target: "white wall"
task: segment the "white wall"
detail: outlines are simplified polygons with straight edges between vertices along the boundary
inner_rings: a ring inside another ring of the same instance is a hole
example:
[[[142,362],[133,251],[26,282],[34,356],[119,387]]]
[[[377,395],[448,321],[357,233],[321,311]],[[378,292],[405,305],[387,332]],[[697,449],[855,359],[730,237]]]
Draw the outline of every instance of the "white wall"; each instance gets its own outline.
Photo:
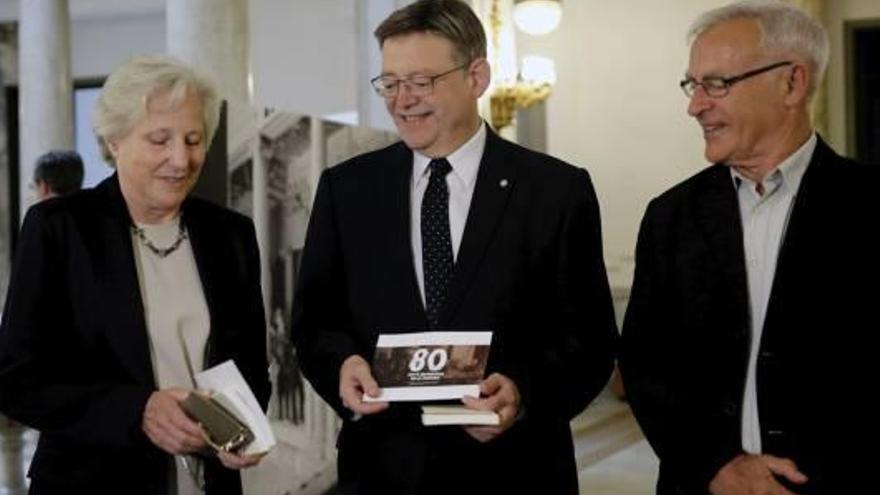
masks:
[[[833,147],[840,152],[845,153],[853,152],[856,150],[847,150],[846,113],[846,96],[848,89],[845,84],[845,61],[843,33],[844,22],[848,21],[870,19],[880,19],[880,0],[846,0],[844,1],[830,1],[826,2],[827,13],[832,49],[827,75],[828,90],[829,122],[830,141]]]
[[[75,79],[84,78],[106,77],[113,69],[134,55],[146,53],[161,53],[165,51],[165,31],[164,10],[134,15],[123,15],[92,17],[72,20],[71,39],[72,72]]]
[[[382,69],[381,51],[373,35],[374,31],[383,20],[395,10],[412,2],[414,0],[361,0],[356,2],[356,19],[357,26],[356,33],[357,47],[356,60],[357,68],[355,86],[357,97],[358,124],[384,130],[395,131],[395,125],[385,109],[384,99],[378,97],[369,83],[372,78],[380,74]]]
[[[612,285],[622,287],[630,283],[633,255],[639,223],[649,200],[707,165],[703,157],[703,143],[698,127],[686,113],[687,102],[677,85],[686,69],[689,49],[685,38],[688,25],[702,11],[725,4],[728,0],[680,0],[661,2],[650,0],[630,0],[626,2],[610,2],[602,0],[565,1],[562,25],[557,31],[540,39],[518,34],[520,56],[532,52],[549,55],[557,62],[558,83],[547,105],[548,152],[591,171],[601,204],[605,252]],[[880,0],[836,0],[826,2],[832,49],[828,75],[828,97],[831,145],[845,153],[846,138],[843,37],[843,21],[880,17]]]
[[[698,127],[686,113],[687,100],[678,86],[688,63],[687,27],[701,11],[723,4],[724,0],[681,0],[662,2],[651,0],[629,0],[623,3],[600,0],[565,2],[562,23],[558,30],[542,38],[519,35],[520,56],[532,52],[550,55],[556,61],[558,82],[547,104],[549,153],[590,170],[601,205],[605,254],[612,286],[627,287],[631,280],[632,259],[639,223],[649,199],[704,167],[702,138]]]
[[[354,2],[358,0],[251,0],[251,60],[254,76],[254,100],[259,105],[274,107],[300,113],[320,115],[352,111],[357,109],[357,84],[368,84],[368,81],[358,81],[356,63],[356,23]]]

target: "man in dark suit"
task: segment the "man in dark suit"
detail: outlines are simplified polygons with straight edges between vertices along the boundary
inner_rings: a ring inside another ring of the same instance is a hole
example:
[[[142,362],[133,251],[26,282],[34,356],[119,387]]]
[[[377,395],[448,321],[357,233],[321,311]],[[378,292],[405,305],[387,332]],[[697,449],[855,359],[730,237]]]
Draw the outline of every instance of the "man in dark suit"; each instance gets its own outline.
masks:
[[[338,442],[339,491],[345,493],[578,493],[569,421],[602,389],[611,372],[616,331],[602,254],[598,203],[586,171],[502,140],[479,119],[476,101],[489,84],[485,37],[479,20],[465,3],[456,0],[420,1],[396,11],[375,30],[383,56],[383,72],[372,81],[394,120],[403,142],[359,156],[324,172],[318,187],[294,301],[292,330],[305,375],[321,395],[345,420]],[[487,377],[481,384],[481,398],[464,398],[467,407],[496,410],[502,423],[494,427],[422,427],[417,404],[364,403],[362,396],[379,394],[370,366],[378,334],[429,330],[493,330]]]
[[[837,156],[813,130],[807,107],[827,65],[828,41],[824,29],[802,11],[783,2],[733,4],[705,13],[694,25],[689,67],[682,87],[691,100],[687,111],[703,128],[706,158],[715,164],[654,199],[648,207],[639,233],[634,284],[624,326],[621,365],[626,391],[640,424],[661,461],[658,494],[839,494],[869,483],[865,463],[854,454],[856,439],[862,435],[876,442],[876,421],[868,421],[865,412],[848,407],[847,400],[868,388],[868,377],[877,375],[866,354],[864,326],[877,318],[870,309],[876,292],[857,290],[878,280],[878,241],[864,225],[879,212],[874,191],[879,171]]]

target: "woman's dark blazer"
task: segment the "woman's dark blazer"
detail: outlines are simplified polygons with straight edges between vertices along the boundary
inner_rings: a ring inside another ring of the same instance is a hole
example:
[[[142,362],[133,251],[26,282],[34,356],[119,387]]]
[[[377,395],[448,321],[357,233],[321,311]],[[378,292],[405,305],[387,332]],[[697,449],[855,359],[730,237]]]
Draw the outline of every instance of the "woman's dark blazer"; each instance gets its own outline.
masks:
[[[31,493],[93,493],[166,494],[171,457],[150,442],[141,428],[143,410],[151,393],[156,390],[143,307],[133,252],[130,218],[115,174],[92,189],[38,204],[29,209],[19,237],[0,334],[0,412],[40,431],[39,442],[30,469]],[[233,359],[264,408],[270,395],[265,346],[265,322],[260,283],[259,254],[252,222],[244,216],[196,198],[188,198],[182,206],[182,221],[186,225],[210,314],[210,332],[205,354],[205,367]],[[207,494],[241,494],[238,472],[225,469],[214,459],[206,462]]]

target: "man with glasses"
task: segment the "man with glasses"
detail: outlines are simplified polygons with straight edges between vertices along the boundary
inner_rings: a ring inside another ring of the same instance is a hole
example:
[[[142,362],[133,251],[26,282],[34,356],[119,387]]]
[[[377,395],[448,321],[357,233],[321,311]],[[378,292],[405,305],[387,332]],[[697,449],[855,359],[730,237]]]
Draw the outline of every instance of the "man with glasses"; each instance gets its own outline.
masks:
[[[876,290],[859,291],[877,281],[880,247],[873,232],[878,210],[875,190],[879,171],[837,156],[813,130],[808,108],[826,68],[829,46],[826,30],[804,12],[784,2],[736,2],[705,13],[693,24],[689,67],[681,86],[689,100],[688,112],[702,128],[706,158],[714,164],[653,200],[644,215],[636,251],[636,274],[624,325],[621,365],[626,390],[639,423],[661,461],[657,494],[824,494],[861,493],[876,482],[855,448],[859,437],[876,442],[876,421],[869,420],[861,403],[851,407],[847,400],[873,388],[868,381],[877,375],[866,334],[877,329]]]
[[[569,422],[600,391],[611,373],[616,334],[609,288],[603,263],[598,202],[586,171],[500,139],[478,116],[477,101],[490,83],[483,26],[466,3],[456,0],[420,0],[395,12],[375,30],[382,52],[382,73],[372,81],[398,128],[402,142],[333,167],[323,174],[316,196],[294,301],[292,330],[304,373],[318,392],[345,420],[338,441],[339,493],[534,493],[577,494],[578,487]],[[486,379],[481,384],[481,397],[463,399],[467,407],[496,411],[500,426],[421,426],[419,404],[363,402],[363,395],[379,395],[370,364],[378,334],[431,330],[493,331]]]

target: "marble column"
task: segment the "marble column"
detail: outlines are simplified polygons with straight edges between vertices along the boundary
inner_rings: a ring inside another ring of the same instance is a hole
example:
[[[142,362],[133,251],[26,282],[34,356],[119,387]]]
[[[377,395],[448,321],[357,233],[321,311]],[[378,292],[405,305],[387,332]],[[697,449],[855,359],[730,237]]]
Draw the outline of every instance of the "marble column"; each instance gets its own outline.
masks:
[[[226,105],[227,111],[251,102],[249,55],[248,0],[166,0],[166,45],[169,54],[211,76],[217,84],[221,98],[230,103]],[[211,160],[203,170],[194,194],[223,205],[228,204],[228,184],[229,164],[225,153],[214,153]],[[227,112],[226,125],[216,136],[226,136],[226,142],[215,142],[212,148],[222,146],[226,149],[233,149],[240,140],[240,132],[251,127],[252,117]],[[258,233],[267,220],[267,212],[256,203],[253,212]],[[262,164],[256,159],[253,165],[256,172]],[[266,193],[264,191],[254,190],[254,196]],[[261,183],[255,179],[255,185]]]
[[[25,476],[26,468],[23,453],[25,445],[23,436],[25,428],[0,415],[0,494],[17,495],[24,495],[27,491]]]
[[[255,125],[255,115],[248,111],[236,111],[248,107],[251,100],[251,77],[249,58],[248,0],[166,0],[166,45],[169,54],[210,75],[218,86],[220,97],[228,102],[226,123],[227,149],[233,149],[241,140],[241,136]],[[202,188],[203,196],[222,204],[227,203],[227,187],[221,187],[228,182],[228,164],[212,164],[204,170],[200,184],[213,184],[210,191]],[[265,220],[265,212],[254,209],[254,216]],[[255,161],[254,170],[261,165]],[[255,196],[262,192],[254,190]]]
[[[248,51],[248,0],[166,0],[166,41],[169,54],[178,58],[211,74],[218,84],[223,98],[238,102],[250,102],[251,92],[249,88],[250,74]]]
[[[52,149],[72,149],[74,145],[70,39],[70,19],[67,0],[20,0],[19,55],[19,120],[20,154],[19,166],[20,216],[23,217],[28,208],[36,199],[28,187],[33,174],[35,160],[43,153]]]
[[[13,187],[17,189],[19,185],[10,183],[10,164],[13,160],[8,139],[7,119],[0,119],[0,192],[0,247],[0,308],[4,307],[8,283],[11,254],[12,223],[10,210]],[[4,87],[9,84],[17,83],[17,45],[18,33],[17,26],[11,25],[0,25],[0,87]],[[7,104],[5,91],[0,91],[0,115],[7,115]]]

